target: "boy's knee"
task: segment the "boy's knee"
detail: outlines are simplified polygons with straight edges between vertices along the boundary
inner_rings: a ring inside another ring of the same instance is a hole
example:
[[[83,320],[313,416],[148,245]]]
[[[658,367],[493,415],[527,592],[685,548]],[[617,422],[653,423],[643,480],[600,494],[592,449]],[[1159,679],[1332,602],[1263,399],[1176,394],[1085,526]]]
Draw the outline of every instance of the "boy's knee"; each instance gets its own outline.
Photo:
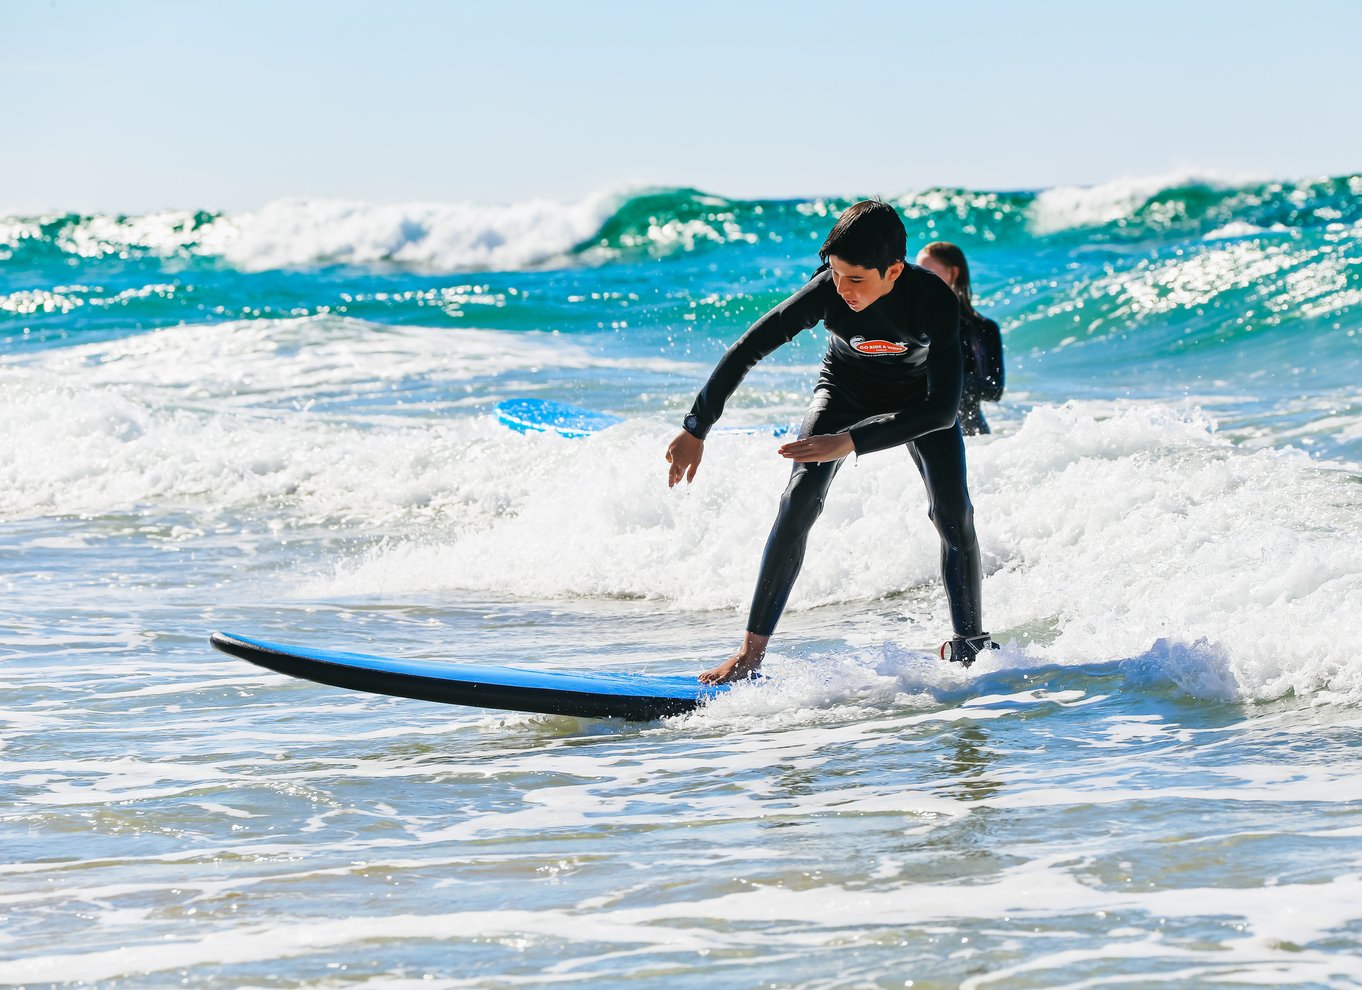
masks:
[[[976,539],[975,535],[972,505],[967,501],[957,505],[945,506],[937,504],[930,507],[928,514],[942,540],[954,549],[963,549],[972,546]]]
[[[779,518],[781,524],[798,528],[807,528],[819,517],[824,505],[824,499],[821,492],[808,488],[802,488],[792,485],[782,498],[780,507]]]

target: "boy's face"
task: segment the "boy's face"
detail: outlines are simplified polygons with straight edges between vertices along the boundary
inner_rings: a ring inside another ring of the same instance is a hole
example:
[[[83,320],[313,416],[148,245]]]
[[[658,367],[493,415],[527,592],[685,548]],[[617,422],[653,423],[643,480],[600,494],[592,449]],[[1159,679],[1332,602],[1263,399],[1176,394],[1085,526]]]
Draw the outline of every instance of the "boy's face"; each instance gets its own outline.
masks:
[[[895,262],[882,274],[876,269],[863,267],[846,262],[835,255],[829,255],[828,260],[836,291],[852,311],[861,311],[891,291],[892,287],[904,268],[903,262]]]

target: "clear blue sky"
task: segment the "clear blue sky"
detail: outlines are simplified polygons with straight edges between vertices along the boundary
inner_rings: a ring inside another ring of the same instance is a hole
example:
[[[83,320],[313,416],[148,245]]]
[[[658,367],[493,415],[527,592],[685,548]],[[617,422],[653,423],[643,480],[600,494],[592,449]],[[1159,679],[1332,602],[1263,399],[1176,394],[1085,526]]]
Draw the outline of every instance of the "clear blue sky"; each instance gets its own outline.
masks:
[[[1362,3],[1352,0],[1121,2],[867,2],[496,0],[439,3],[432,0],[5,0],[0,5],[0,87],[6,107],[0,141],[0,211],[141,211],[164,207],[250,208],[284,196],[355,198],[374,202],[568,200],[621,184],[687,185],[730,196],[899,193],[938,184],[1000,189],[1094,182],[1187,169],[1288,178],[1362,171]]]

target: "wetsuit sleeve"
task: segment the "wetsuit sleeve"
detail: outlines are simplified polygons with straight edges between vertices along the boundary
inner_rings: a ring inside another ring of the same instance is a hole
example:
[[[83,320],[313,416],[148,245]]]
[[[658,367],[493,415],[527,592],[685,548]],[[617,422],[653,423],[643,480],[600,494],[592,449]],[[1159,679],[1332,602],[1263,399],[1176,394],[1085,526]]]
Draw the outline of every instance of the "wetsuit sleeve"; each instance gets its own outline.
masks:
[[[983,354],[983,373],[978,392],[979,397],[985,401],[996,402],[1001,399],[1004,389],[1004,373],[1001,335],[999,326],[995,321],[984,319],[981,324],[980,343]]]
[[[957,419],[963,384],[963,357],[959,334],[959,304],[954,294],[941,282],[938,288],[927,282],[916,301],[918,325],[928,334],[927,387],[924,397],[900,411],[861,424],[849,430],[856,454],[868,453],[907,443],[929,433],[951,427]]]
[[[807,284],[758,320],[726,352],[699,393],[682,426],[689,432],[703,441],[722,413],[726,402],[753,366],[763,358],[805,330],[814,326],[823,318],[826,277],[815,276]]]

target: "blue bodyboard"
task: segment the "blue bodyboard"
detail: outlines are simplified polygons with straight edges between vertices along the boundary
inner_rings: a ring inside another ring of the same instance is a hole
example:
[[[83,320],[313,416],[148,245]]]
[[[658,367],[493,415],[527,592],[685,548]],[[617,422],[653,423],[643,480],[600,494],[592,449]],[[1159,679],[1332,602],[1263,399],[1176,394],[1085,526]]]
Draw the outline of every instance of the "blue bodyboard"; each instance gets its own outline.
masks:
[[[577,438],[591,435],[623,421],[620,417],[589,410],[563,403],[533,398],[506,399],[496,405],[496,413],[501,423],[519,432],[553,432],[565,437]]]
[[[727,686],[704,686],[693,676],[654,676],[628,673],[540,670],[417,659],[403,659],[279,644],[216,631],[209,639],[215,649],[277,672],[340,688],[464,706],[593,718],[621,718],[634,721],[649,721],[694,710],[710,698],[729,690]]]
[[[563,403],[533,398],[514,398],[501,401],[495,407],[496,416],[502,424],[518,432],[551,432],[569,438],[579,438],[593,435],[625,421],[620,417]],[[798,434],[798,424],[779,425],[719,427],[712,432],[749,435],[756,434],[770,434],[778,437]]]

